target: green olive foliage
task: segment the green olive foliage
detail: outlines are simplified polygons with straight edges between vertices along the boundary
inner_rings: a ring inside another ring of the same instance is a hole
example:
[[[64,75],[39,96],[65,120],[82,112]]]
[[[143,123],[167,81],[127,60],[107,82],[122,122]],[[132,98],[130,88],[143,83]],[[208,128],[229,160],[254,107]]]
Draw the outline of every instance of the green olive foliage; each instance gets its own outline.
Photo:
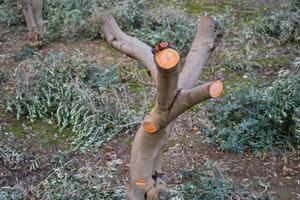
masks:
[[[169,199],[176,200],[181,200],[185,199],[194,200],[200,200],[204,199],[211,200],[237,199],[260,200],[272,200],[276,199],[267,192],[265,194],[257,192],[252,191],[249,186],[239,186],[234,183],[231,178],[227,176],[226,171],[222,167],[222,163],[215,161],[207,160],[200,169],[197,167],[189,170],[185,170],[180,173],[178,177],[183,183],[176,187],[175,193],[171,190]]]
[[[242,89],[225,96],[220,102],[215,103],[209,114],[209,118],[215,126],[215,130],[207,130],[206,133],[213,143],[217,144],[222,149],[241,153],[248,149],[254,152],[266,150],[300,148],[300,71],[293,73],[284,73],[280,74],[278,79],[273,82],[271,86],[262,89],[254,85]]]
[[[116,68],[112,66],[104,68],[93,62],[84,60],[82,55],[78,54],[69,58],[61,53],[51,53],[42,58],[35,57],[33,60],[26,60],[17,67],[15,74],[16,85],[13,93],[8,101],[8,105],[7,109],[18,118],[26,117],[33,121],[40,118],[46,120],[50,123],[57,123],[60,132],[69,127],[74,134],[72,145],[83,148],[93,145],[94,144],[98,146],[105,142],[124,129],[129,130],[126,124],[130,123],[135,115],[130,110],[127,104],[126,95],[126,88],[125,84],[121,84],[118,79]]]

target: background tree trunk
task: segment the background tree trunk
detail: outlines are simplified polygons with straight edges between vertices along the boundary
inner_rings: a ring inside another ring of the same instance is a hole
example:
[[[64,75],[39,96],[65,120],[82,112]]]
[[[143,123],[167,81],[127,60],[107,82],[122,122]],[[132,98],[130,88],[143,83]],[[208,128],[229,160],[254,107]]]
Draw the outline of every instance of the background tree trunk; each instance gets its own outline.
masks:
[[[25,19],[29,33],[28,36],[29,44],[32,46],[41,46],[42,44],[42,39],[44,31],[44,25],[42,17],[42,5],[43,1],[41,0],[21,0],[21,2],[23,9]]]
[[[140,61],[149,72],[157,88],[157,97],[155,106],[148,115],[146,115],[143,122],[136,133],[132,147],[130,165],[130,184],[128,194],[129,199],[133,200],[150,199],[163,199],[165,194],[166,185],[159,176],[161,172],[161,159],[164,146],[172,128],[175,120],[179,115],[194,105],[209,98],[219,96],[223,88],[222,82],[218,80],[195,87],[197,81],[203,65],[205,64],[214,45],[213,38],[214,21],[207,14],[201,18],[196,35],[186,59],[184,66],[181,72],[178,65],[179,61],[179,54],[173,49],[168,48],[158,52],[153,55],[149,46],[135,38],[129,36],[122,32],[112,16],[107,17],[102,28],[107,42],[120,51]]]

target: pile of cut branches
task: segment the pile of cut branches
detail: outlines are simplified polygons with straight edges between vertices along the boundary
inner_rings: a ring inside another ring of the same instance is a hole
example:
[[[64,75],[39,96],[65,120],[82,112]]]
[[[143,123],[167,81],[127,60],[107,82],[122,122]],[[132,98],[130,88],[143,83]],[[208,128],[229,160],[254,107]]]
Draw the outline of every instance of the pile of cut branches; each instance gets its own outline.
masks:
[[[247,148],[254,152],[266,150],[300,148],[300,71],[293,74],[283,71],[279,74],[279,78],[270,86],[262,90],[258,86],[253,84],[249,87],[244,88],[226,96],[221,102],[217,102],[208,116],[216,127],[214,130],[206,130],[207,134],[213,143],[217,144],[222,149],[237,152],[244,152]]]
[[[132,121],[135,115],[129,108],[130,101],[127,94],[126,84],[121,84],[118,78],[116,68],[112,66],[104,68],[91,61],[84,60],[82,55],[78,54],[68,58],[63,53],[50,53],[44,58],[34,57],[33,59],[23,61],[17,68],[15,72],[16,87],[12,95],[8,101],[8,110],[18,118],[27,117],[32,121],[38,119],[42,119],[52,123],[57,123],[60,132],[69,127],[74,134],[72,145],[79,147],[84,148],[94,144],[97,146],[110,139],[122,130],[130,130],[128,126]]]

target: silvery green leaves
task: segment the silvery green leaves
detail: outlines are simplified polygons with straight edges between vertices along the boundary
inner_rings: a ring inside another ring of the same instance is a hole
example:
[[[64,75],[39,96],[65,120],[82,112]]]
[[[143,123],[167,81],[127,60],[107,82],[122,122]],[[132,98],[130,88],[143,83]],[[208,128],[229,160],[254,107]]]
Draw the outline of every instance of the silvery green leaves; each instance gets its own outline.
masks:
[[[62,53],[50,53],[43,58],[35,58],[22,63],[16,70],[15,75],[17,80],[15,89],[13,94],[9,100],[7,109],[19,118],[26,117],[33,121],[40,118],[56,124],[61,132],[68,128],[73,132],[73,146],[84,149],[93,145],[99,146],[104,142],[110,139],[125,128],[128,128],[126,124],[130,123],[133,116],[125,102],[126,102],[126,85],[119,82],[115,65],[104,68],[96,63],[85,60],[79,53],[69,58]]]
[[[300,99],[300,71],[293,74],[289,73],[283,73],[272,85],[265,89],[261,89],[254,85],[244,88],[226,96],[221,102],[217,102],[213,108],[213,112],[210,112],[209,116],[216,128],[215,130],[207,130],[206,132],[212,142],[218,145],[222,149],[241,153],[248,149],[254,152],[266,150],[300,148],[300,123],[299,119]]]

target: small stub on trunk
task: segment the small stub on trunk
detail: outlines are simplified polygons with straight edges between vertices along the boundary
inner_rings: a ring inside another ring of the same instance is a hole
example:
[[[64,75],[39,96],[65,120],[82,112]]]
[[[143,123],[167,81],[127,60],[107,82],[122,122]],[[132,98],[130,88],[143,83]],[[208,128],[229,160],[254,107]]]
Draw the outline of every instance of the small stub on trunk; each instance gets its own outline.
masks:
[[[210,85],[209,90],[209,92],[210,96],[214,98],[220,96],[223,90],[223,84],[221,80],[218,80],[214,82]]]
[[[170,69],[176,66],[178,63],[180,59],[180,57],[176,50],[170,48],[166,48],[168,49],[165,49],[156,53],[155,58],[156,63],[162,68],[165,69]]]
[[[153,133],[157,131],[157,128],[154,122],[150,121],[144,121],[143,123],[143,127],[145,131],[149,133]]]
[[[136,185],[140,186],[144,186],[145,185],[145,181],[142,179],[137,179],[135,182]]]

